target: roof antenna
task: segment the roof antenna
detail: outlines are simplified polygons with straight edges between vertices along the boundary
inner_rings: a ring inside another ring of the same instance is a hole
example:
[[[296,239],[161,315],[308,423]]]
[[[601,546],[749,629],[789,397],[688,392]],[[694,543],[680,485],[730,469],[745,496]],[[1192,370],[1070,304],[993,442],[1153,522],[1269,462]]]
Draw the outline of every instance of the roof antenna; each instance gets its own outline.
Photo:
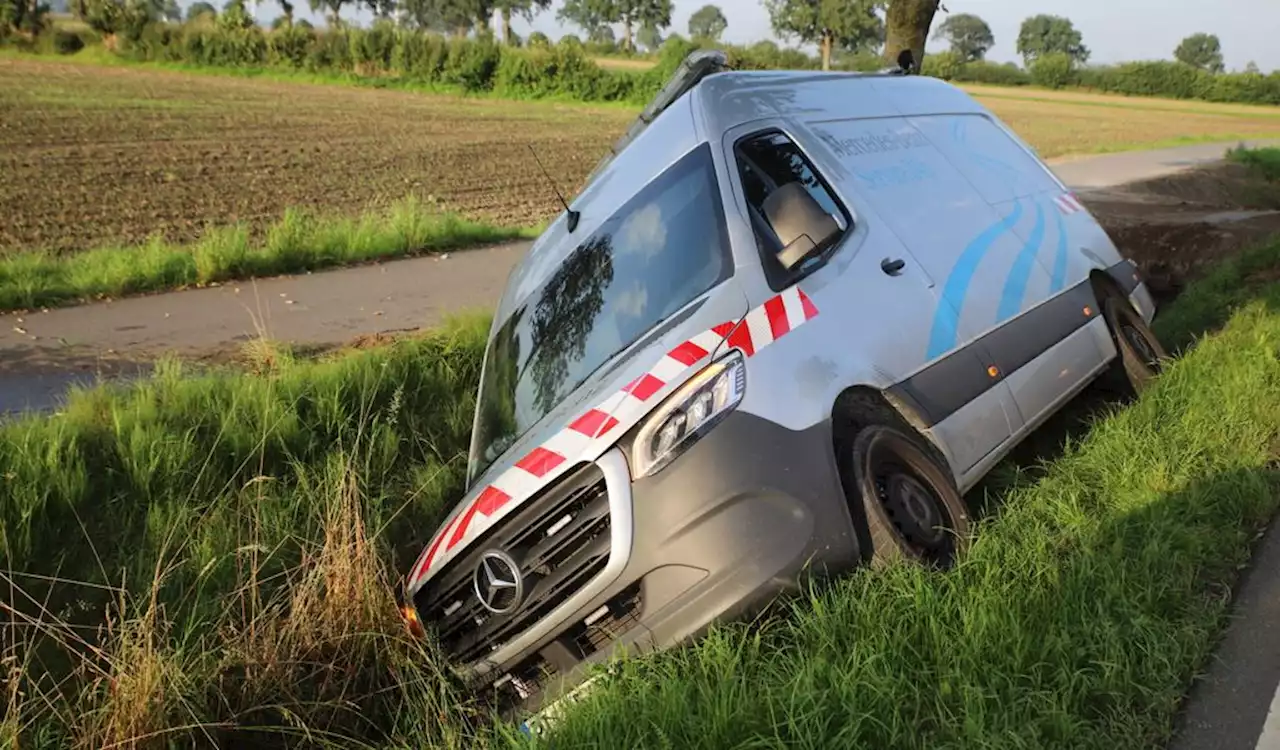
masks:
[[[897,63],[903,75],[908,75],[912,73],[915,65],[913,51],[909,48],[905,48],[899,54],[897,58]]]
[[[571,209],[538,157],[532,145],[533,144],[527,144],[536,162],[564,208],[567,214],[567,229],[569,233],[573,233],[578,225],[580,217],[580,212]]]

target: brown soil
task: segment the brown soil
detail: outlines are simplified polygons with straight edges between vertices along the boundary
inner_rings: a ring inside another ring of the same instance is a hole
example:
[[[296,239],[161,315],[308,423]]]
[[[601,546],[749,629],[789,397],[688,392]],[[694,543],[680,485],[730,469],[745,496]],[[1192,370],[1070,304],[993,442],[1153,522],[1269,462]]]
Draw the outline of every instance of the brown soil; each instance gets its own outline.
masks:
[[[1080,196],[1107,231],[1121,252],[1139,265],[1154,293],[1164,300],[1176,295],[1187,282],[1203,275],[1216,263],[1239,252],[1243,248],[1280,233],[1280,186],[1259,181],[1238,165],[1225,164],[1131,185],[1118,190],[1098,191]]]
[[[177,242],[196,239],[207,226],[244,222],[258,232],[290,207],[348,215],[414,195],[474,218],[510,225],[532,225],[556,213],[556,198],[529,153],[531,144],[562,189],[574,190],[634,115],[628,109],[421,94],[413,92],[179,73],[153,69],[104,67],[36,59],[0,59],[0,206],[0,249],[42,247],[65,253],[112,242],[134,243],[157,233]]]

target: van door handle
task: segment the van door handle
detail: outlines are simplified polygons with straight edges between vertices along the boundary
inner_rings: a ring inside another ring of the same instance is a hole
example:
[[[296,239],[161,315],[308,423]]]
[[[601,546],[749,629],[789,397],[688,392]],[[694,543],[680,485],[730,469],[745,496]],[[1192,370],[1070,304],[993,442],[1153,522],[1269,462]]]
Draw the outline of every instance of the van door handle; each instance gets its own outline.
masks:
[[[890,276],[898,276],[902,271],[906,265],[904,260],[900,259],[894,259],[884,258],[881,263],[881,268],[884,273]]]

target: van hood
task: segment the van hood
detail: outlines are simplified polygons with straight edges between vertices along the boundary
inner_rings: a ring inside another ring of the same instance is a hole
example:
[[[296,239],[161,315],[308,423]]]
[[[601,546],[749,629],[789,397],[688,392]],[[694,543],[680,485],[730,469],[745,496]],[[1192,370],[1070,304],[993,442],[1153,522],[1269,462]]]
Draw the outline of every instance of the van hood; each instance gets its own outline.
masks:
[[[413,565],[405,587],[410,596],[489,529],[575,465],[596,460],[682,384],[711,362],[734,326],[747,312],[747,300],[732,277],[643,335],[636,342],[607,361],[503,453],[475,481]]]

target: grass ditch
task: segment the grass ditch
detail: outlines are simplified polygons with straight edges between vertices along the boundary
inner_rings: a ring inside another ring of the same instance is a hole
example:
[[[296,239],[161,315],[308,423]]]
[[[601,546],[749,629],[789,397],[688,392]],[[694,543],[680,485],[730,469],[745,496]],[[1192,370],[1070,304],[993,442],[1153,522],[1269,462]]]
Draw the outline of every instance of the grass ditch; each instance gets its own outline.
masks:
[[[262,348],[252,370],[193,375],[172,362],[138,385],[77,392],[60,414],[0,426],[0,552],[3,556],[7,706],[0,732],[30,747],[503,747],[526,742],[505,727],[487,727],[428,646],[408,639],[395,616],[391,586],[459,489],[487,320],[479,316],[381,348],[305,361]],[[1103,413],[1061,453],[1002,488],[962,564],[941,575],[905,565],[862,571],[795,601],[761,623],[719,627],[697,646],[621,663],[619,675],[569,715],[552,740],[558,747],[1159,746],[1171,730],[1174,711],[1225,622],[1231,586],[1257,535],[1277,507],[1276,450],[1280,424],[1280,241],[1233,259],[1188,289],[1160,318],[1160,334],[1187,353],[1137,403]]]
[[[175,361],[161,365],[155,377],[137,384],[76,392],[59,414],[0,426],[0,552],[3,556],[5,685],[10,699],[3,724],[26,748],[359,746],[362,741],[457,746],[466,708],[436,667],[441,662],[404,632],[393,599],[395,572],[408,565],[460,486],[487,319],[460,319],[439,331],[384,347],[311,361],[259,350],[256,372],[189,373]]]
[[[381,211],[368,212],[356,218],[315,216],[301,209],[289,209],[257,239],[245,225],[210,228],[199,241],[189,245],[174,244],[158,238],[137,246],[104,247],[73,254],[59,254],[43,251],[22,251],[0,254],[0,310],[30,309],[225,281],[300,272],[382,259],[388,259],[536,236],[537,228],[504,228],[446,213],[417,198],[409,197]]]

